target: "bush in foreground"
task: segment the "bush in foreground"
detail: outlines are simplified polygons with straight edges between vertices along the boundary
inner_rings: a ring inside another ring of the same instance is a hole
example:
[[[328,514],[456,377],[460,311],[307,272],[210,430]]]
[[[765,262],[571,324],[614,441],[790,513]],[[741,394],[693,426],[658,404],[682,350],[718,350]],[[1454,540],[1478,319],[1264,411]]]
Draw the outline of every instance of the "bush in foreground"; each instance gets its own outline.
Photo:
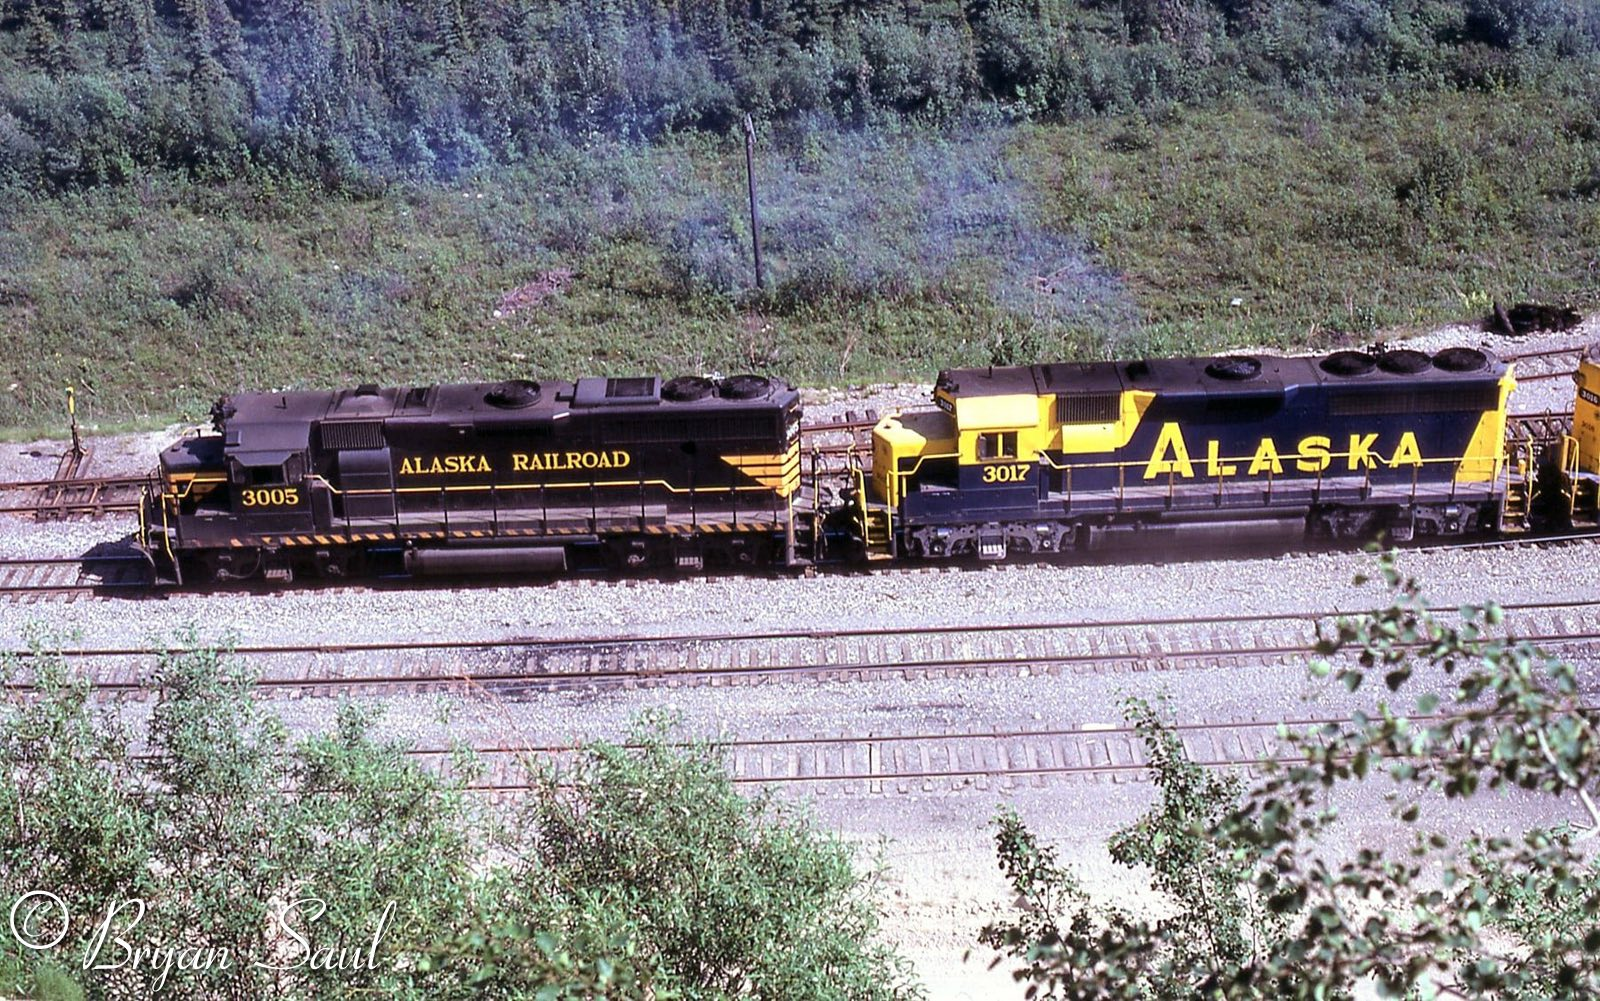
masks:
[[[1018,913],[984,930],[982,941],[1019,961],[1028,996],[1067,999],[1337,999],[1350,997],[1576,999],[1600,994],[1600,872],[1582,842],[1600,828],[1600,813],[1590,793],[1600,772],[1600,731],[1585,705],[1574,668],[1521,641],[1501,637],[1498,606],[1465,607],[1453,626],[1430,614],[1417,589],[1386,560],[1381,569],[1397,596],[1392,606],[1363,619],[1343,621],[1321,652],[1349,657],[1317,668],[1358,693],[1379,673],[1388,692],[1399,692],[1422,671],[1454,682],[1450,696],[1421,695],[1411,713],[1399,712],[1385,699],[1347,726],[1285,736],[1291,755],[1248,790],[1189,761],[1175,733],[1140,703],[1129,708],[1151,754],[1159,798],[1150,813],[1110,843],[1116,861],[1145,867],[1169,906],[1167,916],[1151,921],[1090,900],[1074,877],[1014,814],[1000,817],[998,841],[1000,865],[1023,903]],[[1440,798],[1465,799],[1493,789],[1516,789],[1556,815],[1578,808],[1574,822],[1528,831],[1519,839],[1434,827],[1426,808]],[[1392,781],[1395,820],[1413,831],[1412,847],[1399,853],[1368,845],[1341,857],[1321,840],[1338,822],[1342,788],[1381,773]]]
[[[781,803],[737,795],[714,745],[672,743],[661,721],[647,721],[627,744],[592,743],[559,770],[531,764],[537,776],[518,809],[497,809],[471,790],[482,769],[468,751],[457,751],[448,770],[425,768],[405,747],[376,737],[371,713],[346,705],[333,731],[296,739],[255,695],[251,679],[223,655],[197,650],[165,656],[154,679],[160,698],[138,738],[112,713],[91,708],[88,686],[54,656],[40,653],[8,673],[34,682],[33,692],[12,697],[0,725],[0,898],[18,917],[0,932],[0,993],[52,998],[149,996],[158,991],[191,998],[732,998],[898,999],[918,996],[903,960],[877,942],[872,883],[856,872],[854,851]]]

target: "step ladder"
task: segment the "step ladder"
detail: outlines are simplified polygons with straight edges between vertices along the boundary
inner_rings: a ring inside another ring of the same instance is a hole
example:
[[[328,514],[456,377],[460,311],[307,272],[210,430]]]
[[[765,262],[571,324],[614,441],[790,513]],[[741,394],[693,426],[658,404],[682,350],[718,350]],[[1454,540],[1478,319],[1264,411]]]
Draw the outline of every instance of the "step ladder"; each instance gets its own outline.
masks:
[[[1564,435],[1562,440],[1561,463],[1562,489],[1566,503],[1568,524],[1575,528],[1587,528],[1600,527],[1600,474],[1581,469],[1579,442],[1571,435]]]
[[[791,566],[805,566],[822,562],[826,555],[823,551],[825,540],[822,530],[820,514],[813,509],[801,509],[792,512],[790,546],[787,555]]]
[[[1530,438],[1516,443],[1510,448],[1509,463],[1505,488],[1501,498],[1498,522],[1498,529],[1501,534],[1518,534],[1527,532],[1531,527],[1531,515],[1534,505],[1538,472],[1534,456],[1534,443]]]
[[[894,545],[891,513],[887,507],[876,504],[869,504],[860,514],[861,537],[866,558],[870,561],[890,560],[894,554]]]
[[[1573,527],[1582,528],[1591,528],[1600,527],[1600,475],[1586,472],[1577,472],[1569,482],[1570,512],[1570,521]]]

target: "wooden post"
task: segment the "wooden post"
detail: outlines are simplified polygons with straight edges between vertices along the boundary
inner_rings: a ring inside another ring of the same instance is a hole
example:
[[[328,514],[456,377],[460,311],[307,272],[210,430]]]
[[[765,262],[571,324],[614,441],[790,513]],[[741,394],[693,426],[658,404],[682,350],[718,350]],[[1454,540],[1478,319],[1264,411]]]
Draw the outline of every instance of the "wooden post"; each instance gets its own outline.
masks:
[[[751,116],[747,113],[744,117],[747,178],[755,274],[755,284],[758,289],[764,289],[764,284],[757,192],[753,168],[755,132]]]

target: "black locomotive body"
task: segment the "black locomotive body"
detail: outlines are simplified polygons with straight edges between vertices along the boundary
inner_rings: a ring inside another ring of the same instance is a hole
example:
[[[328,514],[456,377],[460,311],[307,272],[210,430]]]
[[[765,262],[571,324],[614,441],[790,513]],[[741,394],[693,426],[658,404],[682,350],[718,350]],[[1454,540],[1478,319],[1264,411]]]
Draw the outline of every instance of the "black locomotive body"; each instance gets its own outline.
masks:
[[[881,554],[920,557],[976,556],[996,560],[1013,554],[1099,548],[1135,537],[1157,540],[1301,541],[1309,536],[1366,540],[1385,532],[1391,540],[1516,528],[1517,500],[1529,490],[1524,473],[1504,458],[1505,405],[1514,383],[1506,365],[1474,349],[1452,349],[1432,357],[1408,350],[1376,356],[1345,351],[1325,358],[1234,357],[954,370],[941,373],[934,394],[940,411],[887,418],[876,428],[872,482],[863,483],[857,520],[863,537]]]
[[[529,382],[242,394],[222,399],[213,414],[215,433],[183,439],[162,453],[157,487],[149,492],[142,513],[144,547],[168,580],[289,579],[298,574],[442,573],[777,564],[794,560],[792,500],[799,483],[799,401],[791,386],[752,375],[727,379],[587,378],[572,382]]]

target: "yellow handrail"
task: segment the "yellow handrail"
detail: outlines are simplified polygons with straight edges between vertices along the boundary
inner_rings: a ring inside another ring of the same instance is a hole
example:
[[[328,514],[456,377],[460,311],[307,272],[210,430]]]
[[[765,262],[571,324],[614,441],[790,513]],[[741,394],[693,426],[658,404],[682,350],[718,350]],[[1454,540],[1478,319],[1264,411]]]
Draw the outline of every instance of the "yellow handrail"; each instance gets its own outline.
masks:
[[[1572,518],[1576,511],[1578,488],[1578,472],[1580,465],[1580,443],[1574,436],[1565,434],[1562,437],[1561,470],[1563,481],[1563,491],[1566,496],[1568,507],[1568,518]]]
[[[851,463],[851,470],[854,481],[860,515],[861,536],[864,547],[871,545],[870,534],[870,521],[868,513],[864,473],[859,464]]]

